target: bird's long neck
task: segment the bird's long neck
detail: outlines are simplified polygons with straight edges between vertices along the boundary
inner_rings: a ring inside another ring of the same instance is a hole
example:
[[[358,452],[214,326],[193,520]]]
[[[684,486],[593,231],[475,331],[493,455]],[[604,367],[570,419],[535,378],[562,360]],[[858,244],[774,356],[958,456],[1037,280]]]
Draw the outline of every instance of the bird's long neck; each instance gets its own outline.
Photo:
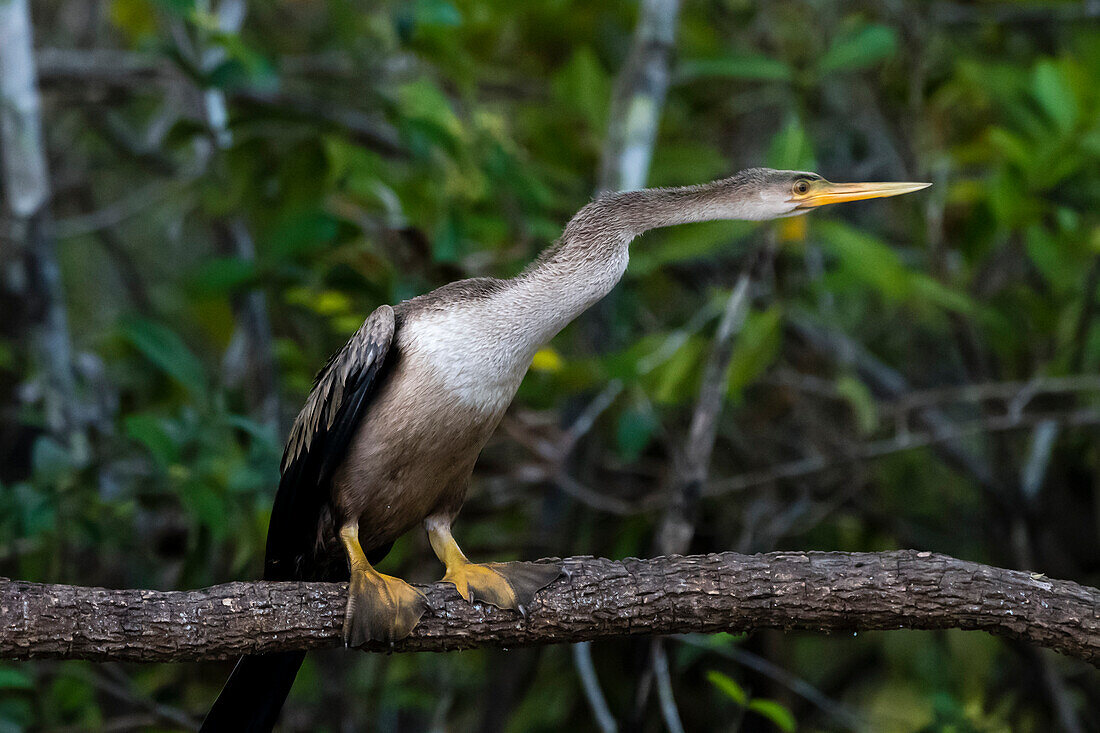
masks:
[[[567,225],[561,238],[514,280],[514,301],[524,314],[539,343],[544,343],[585,310],[606,295],[622,277],[628,263],[628,246],[635,237],[651,229],[678,224],[718,219],[753,218],[750,204],[738,193],[738,177],[696,186],[646,189],[602,196],[581,209]]]

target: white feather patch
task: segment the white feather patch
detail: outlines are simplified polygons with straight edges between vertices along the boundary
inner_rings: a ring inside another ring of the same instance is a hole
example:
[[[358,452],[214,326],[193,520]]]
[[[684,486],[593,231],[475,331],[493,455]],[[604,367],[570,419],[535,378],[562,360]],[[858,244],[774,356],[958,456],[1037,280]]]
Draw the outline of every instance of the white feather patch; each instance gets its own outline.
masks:
[[[581,313],[609,292],[622,276],[627,264],[627,238],[622,238],[604,257],[570,262],[565,266],[545,266],[511,281],[509,286],[489,296],[454,302],[444,311],[421,312],[401,327],[402,348],[409,359],[432,372],[447,391],[465,406],[488,412],[503,412],[513,399],[536,351]]]
[[[515,329],[486,313],[478,314],[472,307],[445,313],[425,313],[407,323],[402,334],[403,347],[409,359],[419,366],[427,367],[439,383],[463,405],[485,412],[497,412],[506,409],[517,391],[534,351],[524,359],[528,340],[522,337],[521,329]]]

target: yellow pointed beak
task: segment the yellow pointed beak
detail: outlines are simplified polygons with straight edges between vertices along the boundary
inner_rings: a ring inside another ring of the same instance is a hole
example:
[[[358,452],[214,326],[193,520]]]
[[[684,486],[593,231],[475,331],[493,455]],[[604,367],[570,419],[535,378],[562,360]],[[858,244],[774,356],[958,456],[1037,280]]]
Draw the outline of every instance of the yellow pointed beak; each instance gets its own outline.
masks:
[[[920,190],[929,187],[932,183],[916,182],[876,182],[854,183],[833,183],[822,181],[804,195],[794,197],[798,204],[796,209],[805,209],[814,208],[830,204],[875,198],[895,196]]]

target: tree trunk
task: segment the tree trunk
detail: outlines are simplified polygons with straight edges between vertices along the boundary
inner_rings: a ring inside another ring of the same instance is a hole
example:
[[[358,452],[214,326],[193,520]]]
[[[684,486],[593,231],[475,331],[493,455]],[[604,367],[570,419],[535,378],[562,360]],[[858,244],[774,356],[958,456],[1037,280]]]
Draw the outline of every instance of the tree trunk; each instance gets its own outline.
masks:
[[[8,228],[13,245],[0,247],[1,289],[6,305],[5,329],[14,329],[14,336],[29,336],[31,360],[39,378],[31,393],[42,406],[47,430],[71,448],[81,448],[82,424],[91,416],[83,415],[77,393],[72,345],[54,239],[51,232],[48,206],[50,187],[40,114],[28,0],[0,1],[0,149],[3,161],[3,188],[10,220]]]

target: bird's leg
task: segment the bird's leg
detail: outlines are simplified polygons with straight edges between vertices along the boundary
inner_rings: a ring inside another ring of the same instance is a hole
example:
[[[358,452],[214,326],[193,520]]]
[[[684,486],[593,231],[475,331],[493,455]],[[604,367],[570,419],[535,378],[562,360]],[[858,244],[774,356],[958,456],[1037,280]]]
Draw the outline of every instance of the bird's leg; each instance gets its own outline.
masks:
[[[451,534],[449,518],[429,517],[424,523],[435,555],[445,564],[446,571],[442,580],[453,584],[464,599],[470,602],[486,602],[500,608],[517,610],[524,613],[536,593],[562,574],[561,568],[558,564],[523,562],[515,562],[476,564],[469,561],[459,547]]]
[[[350,647],[359,647],[370,641],[392,643],[408,636],[427,609],[427,601],[423,594],[401,579],[381,574],[370,565],[358,540],[358,521],[351,521],[340,528],[340,537],[348,557],[350,572],[349,593],[343,632],[345,644]]]

